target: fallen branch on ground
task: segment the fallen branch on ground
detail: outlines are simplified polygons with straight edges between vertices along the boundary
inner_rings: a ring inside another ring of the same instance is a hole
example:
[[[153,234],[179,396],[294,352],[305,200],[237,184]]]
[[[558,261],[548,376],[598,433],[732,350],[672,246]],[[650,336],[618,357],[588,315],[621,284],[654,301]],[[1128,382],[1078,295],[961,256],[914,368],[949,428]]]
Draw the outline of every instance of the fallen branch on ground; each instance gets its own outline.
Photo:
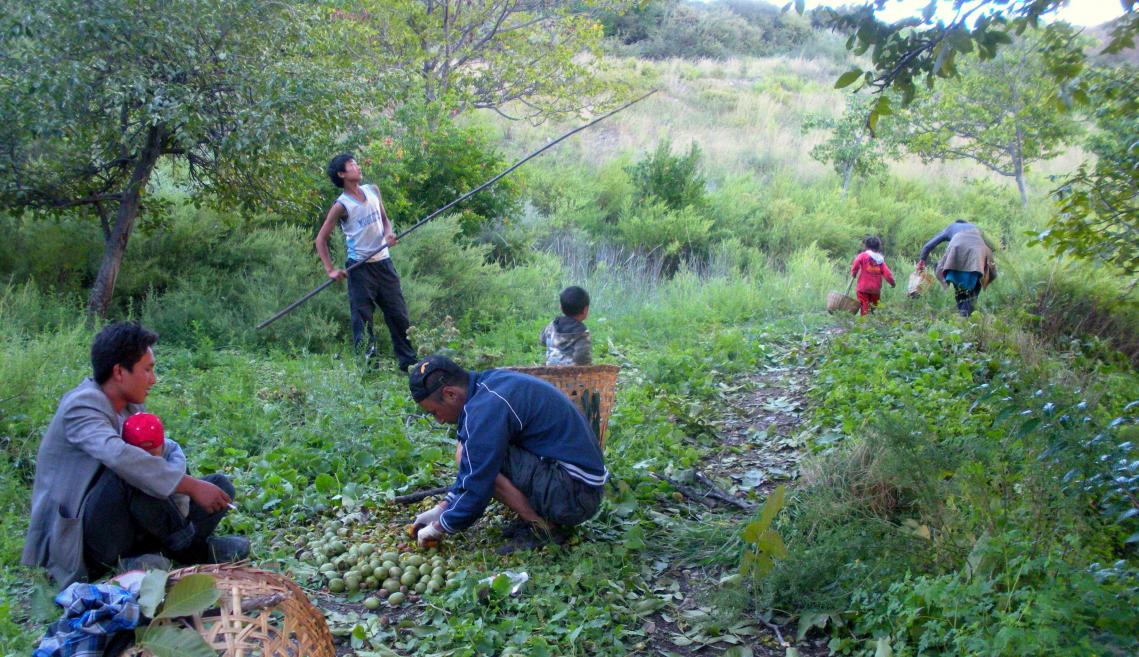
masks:
[[[666,476],[655,473],[649,473],[654,477],[668,483],[685,497],[713,509],[717,507],[717,503],[706,496],[701,494],[693,489],[678,482]]]
[[[450,489],[449,485],[429,489],[394,497],[393,502],[406,505],[420,501],[426,498],[447,493]]]
[[[754,505],[744,502],[732,496],[718,488],[707,476],[698,471],[694,470],[694,478],[699,482],[705,485],[710,490],[705,494],[709,497],[734,506],[742,510],[749,511],[754,510]]]

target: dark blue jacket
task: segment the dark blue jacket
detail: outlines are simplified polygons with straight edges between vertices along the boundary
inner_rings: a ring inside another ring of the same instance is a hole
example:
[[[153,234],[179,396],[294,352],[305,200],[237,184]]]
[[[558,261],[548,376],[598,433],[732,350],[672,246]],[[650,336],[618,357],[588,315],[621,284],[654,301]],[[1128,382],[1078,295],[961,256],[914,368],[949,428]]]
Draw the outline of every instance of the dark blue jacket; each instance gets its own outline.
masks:
[[[598,442],[582,414],[564,394],[546,381],[510,370],[490,370],[470,373],[466,402],[458,418],[458,439],[463,446],[457,477],[447,498],[448,504],[439,521],[446,532],[457,532],[469,527],[481,516],[494,493],[494,481],[501,469],[509,445],[522,448],[540,457],[556,460],[570,476],[592,486],[603,486],[608,477]]]

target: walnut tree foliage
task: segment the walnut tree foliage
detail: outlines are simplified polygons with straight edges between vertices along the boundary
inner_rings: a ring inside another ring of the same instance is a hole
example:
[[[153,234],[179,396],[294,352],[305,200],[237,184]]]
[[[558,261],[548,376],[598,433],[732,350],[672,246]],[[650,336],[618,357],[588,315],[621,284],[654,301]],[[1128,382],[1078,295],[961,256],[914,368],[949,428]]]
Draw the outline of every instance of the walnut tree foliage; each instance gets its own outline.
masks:
[[[805,132],[815,129],[823,129],[831,131],[829,137],[812,148],[809,156],[822,163],[830,163],[842,178],[841,192],[846,193],[853,177],[868,178],[883,174],[886,170],[886,160],[898,157],[900,148],[894,132],[884,125],[873,135],[867,127],[866,120],[868,98],[852,94],[847,96],[843,114],[837,117],[826,115],[814,115],[807,117],[802,127]]]
[[[193,195],[256,207],[287,205],[297,192],[287,184],[289,172],[307,160],[305,150],[345,117],[352,104],[349,74],[331,54],[332,37],[322,42],[311,29],[317,17],[305,3],[246,0],[91,1],[57,0],[2,0],[0,39],[0,141],[0,204],[9,208],[73,214],[87,212],[101,220],[105,252],[88,301],[89,314],[106,315],[124,252],[139,215],[148,208],[147,181],[164,161],[187,170]]]
[[[916,99],[890,119],[903,136],[906,148],[926,161],[941,160],[971,160],[998,174],[1015,180],[1022,205],[1028,205],[1026,170],[1034,162],[1057,157],[1079,133],[1079,125],[1071,113],[1057,110],[1053,102],[1060,92],[1059,85],[1047,71],[1039,42],[1029,38],[1004,48],[992,59],[983,59],[970,55],[958,59],[958,76],[951,82],[939,85],[931,92],[919,92]]]
[[[406,73],[396,93],[404,96],[419,95],[427,104],[440,104],[457,113],[470,109],[489,109],[508,117],[536,120],[575,114],[597,102],[605,103],[611,90],[596,77],[594,56],[599,55],[603,29],[595,16],[601,11],[623,11],[631,0],[544,1],[540,0],[368,0],[333,12],[333,20],[350,24],[363,37],[344,46],[360,59],[390,58]]]
[[[1139,70],[1133,65],[1092,71],[1087,78],[1090,112],[1097,129],[1088,140],[1087,147],[1096,157],[1095,162],[1084,162],[1056,190],[1058,212],[1048,228],[1038,237],[1042,243],[1058,252],[1086,259],[1113,263],[1129,276],[1139,278]]]

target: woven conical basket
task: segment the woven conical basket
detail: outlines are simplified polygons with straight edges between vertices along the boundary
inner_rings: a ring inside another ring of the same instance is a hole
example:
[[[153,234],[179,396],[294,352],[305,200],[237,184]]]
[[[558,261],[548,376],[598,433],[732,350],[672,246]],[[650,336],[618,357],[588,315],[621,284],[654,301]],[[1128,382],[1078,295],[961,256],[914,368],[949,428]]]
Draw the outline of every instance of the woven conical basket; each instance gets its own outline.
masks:
[[[335,657],[333,639],[322,613],[308,599],[297,585],[282,575],[235,564],[212,564],[183,568],[170,572],[168,586],[191,574],[207,574],[216,578],[216,585],[221,594],[217,607],[189,617],[153,621],[159,624],[169,624],[195,630],[224,657],[236,657],[258,655],[262,657]],[[133,645],[119,657],[154,657],[151,653]]]
[[[620,367],[615,365],[586,365],[584,366],[560,366],[512,367],[508,369],[540,378],[552,384],[564,393],[582,410],[591,426],[594,430],[602,447],[604,447],[607,426],[615,401],[615,386]]]

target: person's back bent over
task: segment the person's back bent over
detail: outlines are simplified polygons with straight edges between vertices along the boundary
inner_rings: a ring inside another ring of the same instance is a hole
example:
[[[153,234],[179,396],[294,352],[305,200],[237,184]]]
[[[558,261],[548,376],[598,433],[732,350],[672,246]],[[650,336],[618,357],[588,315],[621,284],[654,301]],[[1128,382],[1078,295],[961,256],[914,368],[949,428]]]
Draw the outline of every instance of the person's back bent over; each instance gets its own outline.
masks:
[[[433,414],[440,423],[458,424],[458,474],[447,498],[431,510],[417,517],[414,524],[421,546],[471,526],[482,515],[492,496],[516,512],[527,528],[549,530],[583,523],[597,512],[608,476],[599,444],[583,415],[563,393],[544,380],[509,370],[468,372],[449,359],[434,355],[415,365],[410,373],[409,388],[420,407]]]

